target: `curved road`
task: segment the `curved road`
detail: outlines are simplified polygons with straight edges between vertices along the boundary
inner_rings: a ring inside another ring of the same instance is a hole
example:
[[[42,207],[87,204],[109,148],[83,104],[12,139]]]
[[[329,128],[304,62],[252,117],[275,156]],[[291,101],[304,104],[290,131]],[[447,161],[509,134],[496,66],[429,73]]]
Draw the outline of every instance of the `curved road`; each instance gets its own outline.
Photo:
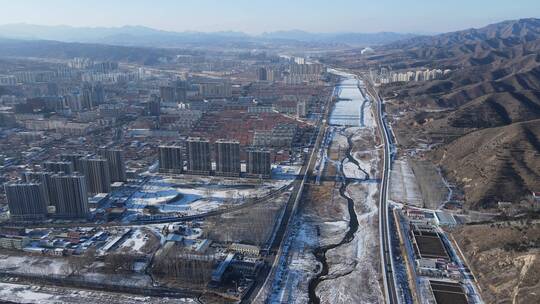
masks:
[[[381,264],[382,268],[386,302],[392,304],[399,303],[394,276],[393,257],[392,250],[390,229],[388,219],[390,211],[387,203],[389,175],[391,162],[390,135],[389,130],[383,117],[384,116],[382,104],[382,100],[379,95],[368,80],[365,81],[368,92],[376,102],[377,109],[376,113],[379,127],[384,146],[383,167],[383,173],[380,190],[379,224],[381,256]]]

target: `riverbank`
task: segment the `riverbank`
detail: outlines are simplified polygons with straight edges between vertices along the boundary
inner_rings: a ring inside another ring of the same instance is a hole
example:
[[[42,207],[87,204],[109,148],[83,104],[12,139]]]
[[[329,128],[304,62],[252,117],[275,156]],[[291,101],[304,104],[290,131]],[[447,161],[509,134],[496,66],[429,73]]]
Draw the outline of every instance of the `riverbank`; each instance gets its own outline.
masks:
[[[325,158],[321,161],[320,176],[307,186],[302,201],[302,207],[294,226],[288,254],[286,258],[287,266],[280,275],[280,284],[270,300],[271,303],[378,303],[383,302],[383,295],[379,284],[381,276],[378,237],[378,180],[380,176],[378,170],[382,151],[377,140],[375,118],[371,102],[360,90],[362,83],[352,75],[342,74],[345,78],[336,89],[340,96],[330,118],[330,126],[326,131],[330,139],[321,149]]]

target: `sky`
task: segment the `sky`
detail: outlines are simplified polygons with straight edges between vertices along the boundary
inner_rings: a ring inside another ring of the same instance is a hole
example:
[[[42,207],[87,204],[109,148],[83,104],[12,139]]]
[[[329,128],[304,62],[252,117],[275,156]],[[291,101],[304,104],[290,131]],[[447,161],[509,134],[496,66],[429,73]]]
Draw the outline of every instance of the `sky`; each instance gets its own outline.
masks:
[[[117,27],[127,25],[139,25],[171,31],[240,31],[252,34],[282,30],[301,30],[313,32],[374,32],[389,31],[407,33],[439,33],[481,26],[505,20],[532,17],[540,17],[540,0],[340,0],[0,0],[0,24],[21,23],[44,25],[60,25],[102,27]]]

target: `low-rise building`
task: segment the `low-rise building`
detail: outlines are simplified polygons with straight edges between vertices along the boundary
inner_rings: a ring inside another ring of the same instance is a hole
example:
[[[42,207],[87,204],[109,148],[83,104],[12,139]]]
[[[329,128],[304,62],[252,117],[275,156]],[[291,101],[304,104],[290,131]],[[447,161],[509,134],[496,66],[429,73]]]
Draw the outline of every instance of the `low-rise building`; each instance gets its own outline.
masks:
[[[260,252],[260,248],[258,246],[243,244],[238,243],[234,243],[229,246],[229,250],[235,252],[245,254],[245,255],[258,256]]]
[[[1,236],[0,239],[0,248],[9,249],[13,249],[22,250],[24,247],[28,245],[29,241],[30,240],[26,237],[22,236]]]

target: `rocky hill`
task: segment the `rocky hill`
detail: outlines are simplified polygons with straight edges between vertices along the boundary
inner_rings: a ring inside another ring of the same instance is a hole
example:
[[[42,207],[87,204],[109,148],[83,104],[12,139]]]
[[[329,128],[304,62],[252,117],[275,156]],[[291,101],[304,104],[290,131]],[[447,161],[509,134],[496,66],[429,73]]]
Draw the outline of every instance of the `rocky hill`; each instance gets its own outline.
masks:
[[[402,62],[412,65],[424,65],[434,61],[439,65],[443,64],[449,67],[481,66],[488,64],[504,65],[510,59],[530,56],[537,57],[540,46],[540,19],[530,18],[503,22],[491,25],[478,29],[471,29],[434,36],[422,36],[399,41],[380,47],[379,51],[385,53],[383,57],[378,59],[386,58],[390,61],[398,55]]]
[[[540,223],[536,220],[529,221],[514,221],[462,226],[451,233],[459,245],[482,291],[482,300],[486,303],[539,303],[540,295],[537,291],[540,287],[540,253],[539,249],[540,243]]]
[[[395,124],[400,137],[421,136],[423,141],[443,143],[438,148],[427,154],[429,158],[440,165],[448,178],[464,188],[466,203],[473,208],[492,207],[500,200],[518,202],[532,192],[540,190],[540,19],[523,19],[490,25],[480,29],[472,29],[430,37],[418,37],[390,44],[378,49],[379,53],[370,57],[358,59],[358,66],[389,66],[394,69],[423,67],[438,68],[451,68],[452,72],[444,79],[433,81],[386,85],[382,90],[385,97],[393,99],[393,104],[388,106],[390,112],[407,114]],[[414,139],[409,144],[414,147]]]
[[[460,183],[472,208],[483,208],[496,207],[496,201],[516,201],[525,196],[530,195],[530,190],[540,188],[540,119],[530,121],[510,124],[505,126],[493,128],[487,128],[467,134],[436,150],[433,156],[444,169],[446,174],[452,176],[454,180]]]

